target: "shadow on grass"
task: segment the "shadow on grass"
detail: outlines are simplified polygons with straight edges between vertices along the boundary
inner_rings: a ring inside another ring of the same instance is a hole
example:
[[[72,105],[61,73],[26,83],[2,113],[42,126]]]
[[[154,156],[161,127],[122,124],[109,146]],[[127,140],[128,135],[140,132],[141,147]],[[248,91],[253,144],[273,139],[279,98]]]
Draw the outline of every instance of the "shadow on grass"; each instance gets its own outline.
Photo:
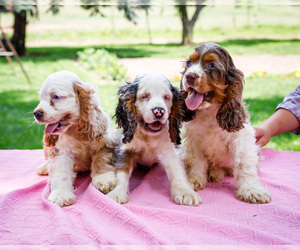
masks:
[[[78,51],[81,51],[87,48],[104,49],[111,53],[116,54],[118,58],[141,58],[150,57],[160,53],[164,50],[182,48],[182,46],[178,44],[153,45],[143,44],[137,44],[135,45],[109,45],[107,46],[103,45],[99,46],[77,47],[43,47],[29,48],[27,49],[28,55],[21,59],[25,61],[32,59],[36,61],[54,61],[64,59],[75,59],[78,57],[77,54]]]
[[[264,44],[268,44],[273,43],[277,44],[284,43],[299,43],[300,41],[300,39],[286,39],[288,40],[282,39],[231,39],[233,40],[229,40],[217,43],[220,44],[220,45],[225,47],[236,46],[241,46],[245,47],[252,46],[256,46],[259,44],[263,45]]]
[[[98,49],[105,49],[109,52],[116,54],[120,58],[134,58],[155,57],[157,56],[165,58],[185,58],[193,51],[193,47],[199,44],[195,44],[192,46],[183,46],[179,44],[170,43],[168,44],[152,44],[116,45],[103,45],[79,47],[34,47],[26,49],[29,55],[21,59],[25,61],[34,60],[35,62],[54,61],[64,59],[77,59],[77,51],[81,51],[86,48],[91,47]],[[300,46],[300,39],[279,40],[275,39],[238,39],[234,40],[229,40],[218,43],[227,49],[232,53],[259,54],[268,53],[272,54],[276,53],[283,54],[296,54],[296,49],[292,49],[294,45]],[[281,48],[282,44],[286,45]],[[258,50],[258,45],[261,48]]]

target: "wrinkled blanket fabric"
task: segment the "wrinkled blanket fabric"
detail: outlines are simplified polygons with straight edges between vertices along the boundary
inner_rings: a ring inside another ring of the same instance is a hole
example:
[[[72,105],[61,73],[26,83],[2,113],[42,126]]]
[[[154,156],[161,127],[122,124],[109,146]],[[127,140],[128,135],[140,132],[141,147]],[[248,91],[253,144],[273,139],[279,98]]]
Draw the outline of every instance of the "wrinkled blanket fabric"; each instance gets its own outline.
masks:
[[[207,188],[198,192],[202,198],[202,204],[196,207],[182,206],[174,204],[170,197],[169,183],[165,173],[159,165],[147,172],[136,169],[130,181],[130,200],[127,204],[121,205],[107,197],[95,188],[88,173],[78,175],[74,185],[76,189],[77,200],[75,204],[62,208],[46,200],[50,191],[47,182],[47,176],[40,176],[35,173],[35,168],[44,161],[43,150],[0,150],[0,245],[105,245],[237,245],[300,245],[300,152],[283,151],[279,152],[272,149],[263,149],[264,159],[261,164],[259,175],[262,183],[272,194],[272,201],[268,204],[249,204],[238,200],[235,196],[236,191],[233,178],[228,177],[217,183],[209,183]]]

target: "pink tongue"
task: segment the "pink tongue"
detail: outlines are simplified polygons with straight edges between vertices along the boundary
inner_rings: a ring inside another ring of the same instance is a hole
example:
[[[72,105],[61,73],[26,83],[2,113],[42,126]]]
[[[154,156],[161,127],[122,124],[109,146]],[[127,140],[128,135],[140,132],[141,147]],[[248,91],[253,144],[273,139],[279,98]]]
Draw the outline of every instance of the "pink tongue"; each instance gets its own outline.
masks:
[[[186,107],[187,105],[188,109],[193,110],[197,109],[198,106],[202,103],[203,99],[203,94],[201,93],[196,92],[198,91],[193,90],[192,94],[191,94],[186,98],[185,103],[186,101]]]
[[[159,130],[161,127],[161,123],[159,122],[152,122],[154,123],[149,123],[148,126],[149,128],[155,131],[155,130]]]
[[[51,124],[48,124],[45,129],[45,134],[47,135],[51,135],[53,132],[57,127],[59,122]]]

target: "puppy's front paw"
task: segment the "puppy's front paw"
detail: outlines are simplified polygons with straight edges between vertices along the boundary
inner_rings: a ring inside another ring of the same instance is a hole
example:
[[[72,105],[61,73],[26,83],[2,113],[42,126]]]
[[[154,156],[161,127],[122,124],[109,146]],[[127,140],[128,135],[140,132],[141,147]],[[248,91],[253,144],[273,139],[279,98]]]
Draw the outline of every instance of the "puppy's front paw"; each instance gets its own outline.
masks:
[[[61,207],[71,205],[74,203],[75,203],[77,197],[75,195],[72,191],[60,190],[52,190],[48,198],[48,201],[55,203]]]
[[[112,191],[108,193],[107,192],[107,196],[119,203],[121,204],[126,203],[129,201],[129,197],[127,193],[128,192],[118,191],[116,189]]]
[[[271,198],[271,194],[265,189],[260,185],[256,186],[250,186],[245,185],[245,186],[240,187],[237,193],[237,198],[243,201],[250,203],[260,203],[258,204],[266,203],[270,202]]]
[[[205,188],[207,184],[207,180],[206,177],[202,176],[192,175],[194,176],[189,175],[188,178],[188,180],[192,185],[195,191],[201,190]]]
[[[186,205],[195,206],[202,202],[201,198],[196,192],[191,189],[175,189],[177,190],[173,190],[173,192],[172,197],[175,203],[181,205]]]
[[[36,170],[37,174],[42,175],[48,175],[48,173],[47,162],[46,162],[42,164],[37,167]]]
[[[97,175],[92,178],[92,182],[95,187],[103,193],[106,194],[112,190],[116,185],[117,181],[116,177],[115,172],[108,172],[108,173]]]

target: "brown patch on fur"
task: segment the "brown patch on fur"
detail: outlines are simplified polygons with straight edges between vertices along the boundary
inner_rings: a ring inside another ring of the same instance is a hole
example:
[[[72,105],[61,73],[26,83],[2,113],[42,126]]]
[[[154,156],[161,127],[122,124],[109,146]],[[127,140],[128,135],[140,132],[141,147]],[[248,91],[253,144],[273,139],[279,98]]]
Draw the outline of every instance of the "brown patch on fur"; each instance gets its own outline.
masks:
[[[172,142],[176,144],[180,144],[181,143],[181,139],[179,135],[179,128],[181,127],[181,123],[182,113],[181,115],[182,109],[182,102],[180,102],[179,97],[175,97],[177,98],[173,98],[173,102],[171,110],[171,113],[169,117],[169,135]]]
[[[224,103],[223,102],[226,97],[226,90],[227,86],[225,85],[218,85],[212,82],[209,83],[210,87],[210,90],[213,90],[214,94],[214,98],[213,98],[212,102],[222,104],[220,103]]]
[[[56,146],[55,145],[59,138],[59,135],[44,135],[43,139],[44,143],[44,147],[43,145],[45,159],[47,160],[47,159],[55,156],[57,152],[54,146]]]
[[[76,97],[80,105],[80,118],[77,126],[75,129],[76,134],[76,138],[81,141],[87,141],[91,142],[93,141],[97,141],[101,138],[101,134],[94,136],[92,132],[93,132],[92,126],[89,121],[90,117],[90,113],[93,108],[92,106],[91,99],[91,95],[95,92],[91,89],[89,89],[84,86],[75,83],[73,86]]]
[[[126,101],[126,106],[129,111],[132,112],[133,115],[136,116],[137,112],[136,113],[135,100],[135,96],[130,96]]]
[[[126,173],[127,174],[129,174],[132,168],[136,167],[137,164],[140,157],[140,155],[139,153],[132,149],[125,149],[120,156],[119,163],[123,163],[119,165],[123,167],[120,168],[118,170],[118,171],[122,171]]]
[[[50,101],[50,106],[54,107],[54,103],[52,97]]]
[[[200,55],[198,51],[195,50],[189,57],[190,60],[194,62],[199,60],[200,59]]]
[[[46,145],[48,147],[55,146],[55,145],[59,138],[59,135],[44,135],[43,139],[44,143],[44,145]]]
[[[175,87],[170,84],[171,86],[171,91],[173,95],[171,112],[169,116],[169,136],[172,142],[178,145],[181,144],[180,129],[182,125],[182,122],[185,121],[191,120],[195,118],[195,112],[190,110],[186,108],[185,102],[184,93],[180,91]]]
[[[213,53],[208,53],[203,56],[203,61],[206,62],[210,62],[215,61],[219,59],[217,54]]]

